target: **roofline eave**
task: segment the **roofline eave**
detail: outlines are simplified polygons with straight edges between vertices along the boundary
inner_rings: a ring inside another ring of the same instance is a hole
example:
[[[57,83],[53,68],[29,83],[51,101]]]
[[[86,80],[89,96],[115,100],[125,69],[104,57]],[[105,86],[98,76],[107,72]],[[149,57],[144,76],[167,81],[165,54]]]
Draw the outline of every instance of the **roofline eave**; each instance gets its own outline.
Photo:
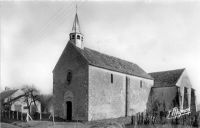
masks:
[[[128,73],[126,73],[114,70],[107,68],[99,66],[89,63],[90,66],[92,66],[96,67],[101,68],[112,71],[125,74],[125,75],[129,75],[143,78],[151,80],[155,80],[153,78],[149,78],[137,75]]]

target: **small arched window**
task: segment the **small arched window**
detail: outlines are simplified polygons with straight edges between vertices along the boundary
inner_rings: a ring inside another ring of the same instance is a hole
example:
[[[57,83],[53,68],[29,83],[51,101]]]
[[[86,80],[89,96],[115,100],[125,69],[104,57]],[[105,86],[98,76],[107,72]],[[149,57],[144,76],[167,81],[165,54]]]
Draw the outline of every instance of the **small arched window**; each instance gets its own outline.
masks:
[[[80,39],[80,35],[77,35],[77,39]]]
[[[113,83],[113,74],[111,74],[111,83]]]
[[[67,84],[70,84],[72,79],[72,72],[70,71],[68,71],[66,80]]]
[[[71,39],[75,39],[75,34],[74,36],[73,34]]]
[[[143,86],[143,83],[141,79],[140,81],[140,88],[144,87]]]

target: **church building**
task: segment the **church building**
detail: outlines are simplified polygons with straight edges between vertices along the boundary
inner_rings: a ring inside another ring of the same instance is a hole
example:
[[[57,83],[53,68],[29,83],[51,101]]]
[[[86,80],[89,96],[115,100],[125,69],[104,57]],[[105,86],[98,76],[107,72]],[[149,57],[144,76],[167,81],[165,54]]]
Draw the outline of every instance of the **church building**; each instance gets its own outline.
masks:
[[[59,117],[68,120],[75,120],[88,121],[104,119],[123,117],[130,116],[136,114],[136,113],[145,111],[147,102],[151,87],[153,86],[153,78],[140,67],[136,64],[109,55],[84,47],[84,37],[81,31],[80,27],[77,12],[73,23],[72,31],[69,35],[69,40],[53,71],[53,84],[54,106],[54,111],[55,117]]]

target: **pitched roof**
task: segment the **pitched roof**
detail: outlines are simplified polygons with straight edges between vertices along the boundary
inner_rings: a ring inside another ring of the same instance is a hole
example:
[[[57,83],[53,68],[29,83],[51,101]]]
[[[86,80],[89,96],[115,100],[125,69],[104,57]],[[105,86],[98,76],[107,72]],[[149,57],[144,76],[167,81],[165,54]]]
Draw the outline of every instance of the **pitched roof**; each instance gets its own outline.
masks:
[[[0,100],[4,99],[10,96],[18,90],[19,89],[16,89],[12,90],[7,90],[0,93]]]
[[[82,55],[88,62],[89,64],[97,67],[104,68],[109,70],[116,71],[118,72],[127,74],[141,77],[149,79],[154,79],[149,75],[141,68],[138,65],[124,60],[111,56],[95,51],[88,48],[81,49],[77,47],[75,47]]]
[[[173,70],[165,71],[157,72],[149,73],[154,79],[154,87],[162,87],[171,86],[175,86],[175,85],[183,72],[185,69],[175,69],[177,70]]]

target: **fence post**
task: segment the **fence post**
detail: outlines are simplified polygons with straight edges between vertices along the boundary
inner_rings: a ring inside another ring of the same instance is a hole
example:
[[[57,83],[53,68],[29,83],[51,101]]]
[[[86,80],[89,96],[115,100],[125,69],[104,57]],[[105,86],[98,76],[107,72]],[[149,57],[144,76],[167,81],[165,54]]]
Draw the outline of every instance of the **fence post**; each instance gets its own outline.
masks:
[[[10,120],[10,110],[8,111],[9,117],[8,117]]]
[[[13,110],[11,114],[12,119],[15,119],[15,115]]]
[[[40,121],[42,118],[42,113],[40,111]]]
[[[143,124],[143,118],[144,120],[143,115],[143,111],[141,114],[141,124]]]
[[[21,119],[23,122],[23,113],[21,111]]]
[[[17,112],[17,121],[18,119],[18,110]]]
[[[134,119],[133,118],[133,114],[131,117],[131,123],[133,126]]]
[[[136,113],[135,124],[136,126],[138,122],[138,113]]]
[[[15,112],[13,110],[11,115],[14,120],[15,118]]]

